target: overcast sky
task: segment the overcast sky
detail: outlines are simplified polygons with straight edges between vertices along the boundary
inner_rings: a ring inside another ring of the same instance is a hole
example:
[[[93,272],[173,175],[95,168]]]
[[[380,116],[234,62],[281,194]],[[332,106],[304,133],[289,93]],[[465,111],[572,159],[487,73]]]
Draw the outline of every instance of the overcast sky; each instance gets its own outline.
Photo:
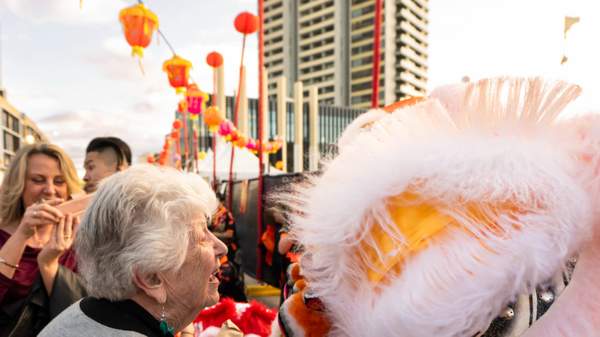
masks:
[[[17,108],[31,116],[53,141],[64,147],[81,168],[84,148],[93,136],[112,135],[121,137],[131,145],[135,156],[161,149],[163,135],[169,132],[177,99],[161,69],[162,62],[171,56],[166,44],[153,42],[146,51],[143,61],[146,74],[142,75],[125,41],[117,18],[119,10],[136,2],[132,0],[84,0],[83,10],[79,10],[79,0],[0,0],[0,20],[2,31],[2,85],[8,90],[8,98]],[[473,79],[489,76],[510,75],[538,75],[569,80],[583,85],[584,94],[575,108],[581,110],[600,106],[600,78],[600,49],[596,46],[600,29],[600,2],[593,0],[430,0],[430,27],[429,88],[459,80],[466,75]],[[159,16],[161,28],[180,55],[196,64],[191,74],[204,90],[211,91],[211,74],[203,59],[209,51],[218,50],[225,56],[227,92],[233,94],[241,45],[241,36],[233,27],[233,18],[244,9],[256,13],[256,0],[145,0],[149,7]],[[249,40],[247,58],[248,78],[257,78],[256,37]],[[569,31],[567,43],[563,41],[563,19],[565,15],[580,15],[582,20]],[[570,58],[566,66],[559,65],[564,49]],[[256,96],[256,86],[249,83],[249,96]]]

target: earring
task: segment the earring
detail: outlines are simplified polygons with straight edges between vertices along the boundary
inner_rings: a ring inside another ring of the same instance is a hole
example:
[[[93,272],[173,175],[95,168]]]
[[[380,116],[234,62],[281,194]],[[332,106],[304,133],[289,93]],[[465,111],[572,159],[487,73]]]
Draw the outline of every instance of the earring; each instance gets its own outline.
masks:
[[[161,304],[160,328],[160,329],[163,335],[168,336],[174,336],[174,327],[168,325],[166,318],[165,310],[164,308],[164,304]]]

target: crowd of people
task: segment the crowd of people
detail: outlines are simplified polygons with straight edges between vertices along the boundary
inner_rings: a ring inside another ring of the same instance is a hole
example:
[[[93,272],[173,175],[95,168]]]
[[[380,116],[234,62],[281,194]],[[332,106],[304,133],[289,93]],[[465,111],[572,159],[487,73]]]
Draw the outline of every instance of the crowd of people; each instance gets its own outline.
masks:
[[[24,146],[17,152],[6,172],[0,190],[0,336],[114,336],[117,329],[122,336],[156,336],[193,334],[192,320],[202,308],[216,303],[219,299],[217,278],[221,259],[227,257],[227,246],[209,230],[213,213],[217,209],[218,201],[207,183],[199,176],[144,164],[131,167],[131,150],[125,142],[115,137],[99,137],[92,140],[86,148],[83,183],[78,178],[74,163],[62,149],[54,144],[40,143]],[[83,197],[85,193],[94,195],[83,218],[79,216],[82,212],[67,212],[61,206],[68,201]]]
[[[371,336],[480,336],[484,337],[551,336],[596,336],[600,328],[598,278],[600,271],[599,199],[600,119],[576,119],[558,122],[553,120],[580,90],[561,82],[546,84],[541,80],[497,79],[441,88],[426,99],[402,101],[389,113],[375,109],[356,119],[341,136],[339,153],[323,173],[311,175],[274,199],[282,204],[266,208],[265,230],[256,242],[267,264],[280,271],[283,292],[278,316],[247,304],[243,316],[264,318],[272,336],[354,337]],[[115,137],[93,138],[86,149],[83,183],[79,180],[72,159],[57,145],[40,143],[22,147],[12,160],[0,188],[0,337],[115,336],[198,336],[197,321],[203,310],[229,296],[226,315],[238,317],[238,302],[246,302],[236,220],[201,176],[149,164],[132,165],[128,144]],[[232,321],[220,322],[219,337],[240,332]],[[481,146],[474,151],[469,147],[475,143]]]

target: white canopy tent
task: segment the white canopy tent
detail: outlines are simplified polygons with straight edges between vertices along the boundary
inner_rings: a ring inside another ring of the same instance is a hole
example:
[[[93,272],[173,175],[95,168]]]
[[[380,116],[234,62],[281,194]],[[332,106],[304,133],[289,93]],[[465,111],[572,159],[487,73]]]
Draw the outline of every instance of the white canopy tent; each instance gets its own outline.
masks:
[[[259,174],[259,158],[247,149],[236,147],[233,168],[233,180],[257,178]],[[216,174],[218,180],[225,180],[229,179],[229,170],[232,144],[227,142],[218,142],[216,151],[217,155],[216,162]],[[212,180],[213,170],[213,152],[209,149],[205,159],[199,162],[199,174]],[[264,174],[276,175],[285,173],[271,166],[266,168]]]

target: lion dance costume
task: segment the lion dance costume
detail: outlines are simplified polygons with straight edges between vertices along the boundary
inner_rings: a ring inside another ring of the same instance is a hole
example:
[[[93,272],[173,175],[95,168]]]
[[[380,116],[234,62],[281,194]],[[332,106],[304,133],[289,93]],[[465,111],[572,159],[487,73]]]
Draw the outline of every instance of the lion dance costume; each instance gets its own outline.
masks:
[[[291,232],[306,251],[300,262],[301,281],[296,284],[297,292],[283,303],[271,334],[291,337],[352,336],[453,337],[482,335],[507,307],[555,279],[572,256],[580,255],[572,280],[545,315],[523,331],[513,331],[513,336],[597,336],[600,330],[600,242],[597,238],[600,142],[600,123],[594,118],[565,117],[563,111],[580,93],[579,87],[561,82],[546,82],[540,79],[499,78],[440,88],[424,99],[413,99],[392,107],[390,112],[374,109],[354,121],[339,140],[339,154],[325,165],[322,172],[280,198],[295,209]]]

